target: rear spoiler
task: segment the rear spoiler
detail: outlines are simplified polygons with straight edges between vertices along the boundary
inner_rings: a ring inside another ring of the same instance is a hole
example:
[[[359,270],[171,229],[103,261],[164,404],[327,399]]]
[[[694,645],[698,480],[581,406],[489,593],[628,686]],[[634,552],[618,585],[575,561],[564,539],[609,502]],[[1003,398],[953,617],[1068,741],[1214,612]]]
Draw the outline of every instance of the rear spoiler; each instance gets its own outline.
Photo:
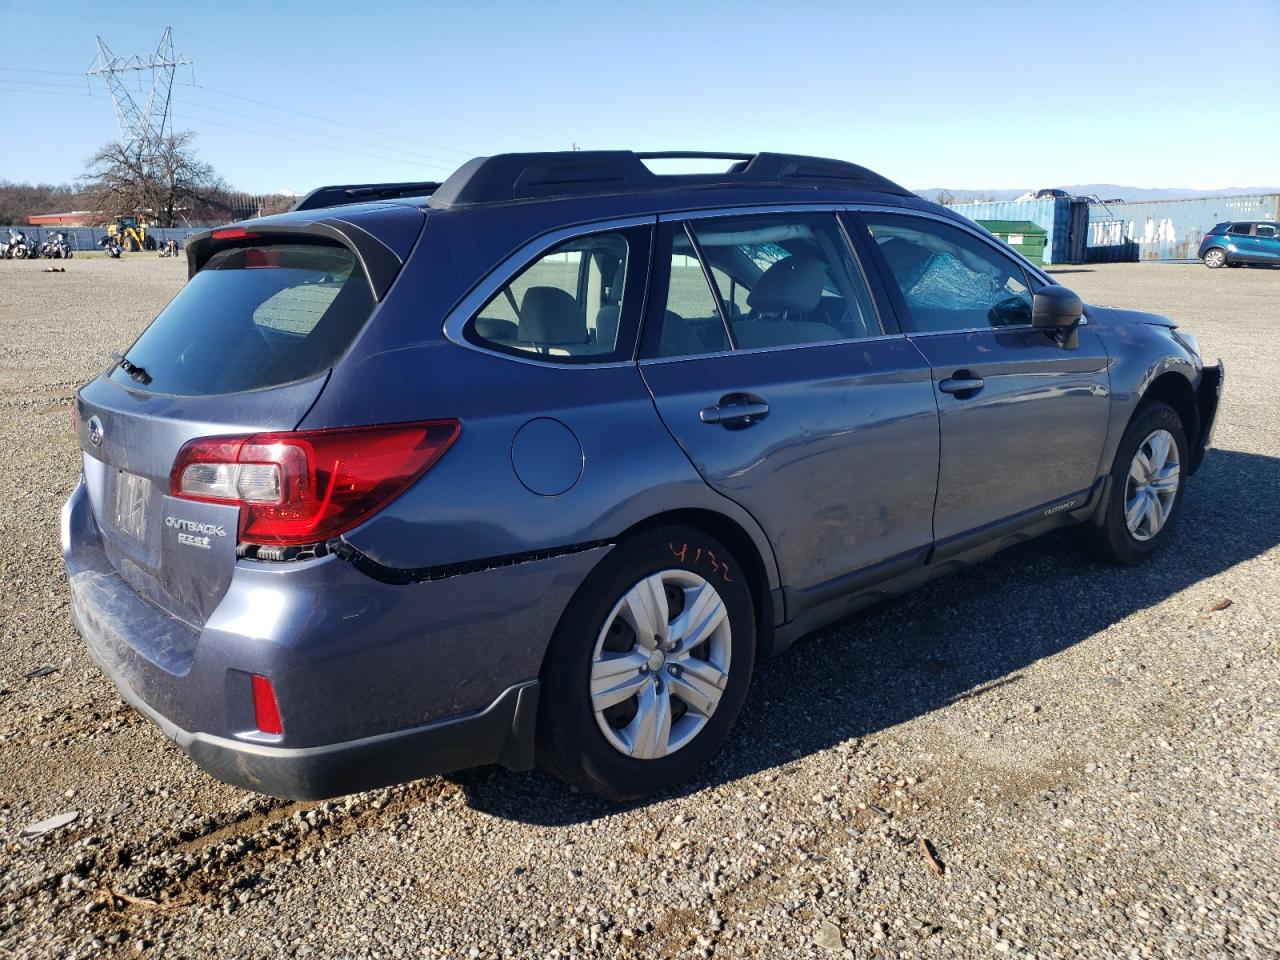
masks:
[[[316,188],[295,203],[290,212],[324,208],[352,203],[408,197],[426,197],[434,193],[441,186],[439,182],[424,181],[374,184],[332,185]]]
[[[293,219],[287,216],[279,218],[268,218],[220,227],[194,235],[186,243],[189,278],[194,276],[218,250],[258,243],[262,241],[316,240],[338,244],[350,250],[356,257],[364,272],[375,300],[381,302],[403,266],[404,258],[379,238],[355,223],[337,218],[318,220]],[[418,232],[426,218],[421,211],[409,206],[390,208],[398,212],[390,216],[416,218]]]

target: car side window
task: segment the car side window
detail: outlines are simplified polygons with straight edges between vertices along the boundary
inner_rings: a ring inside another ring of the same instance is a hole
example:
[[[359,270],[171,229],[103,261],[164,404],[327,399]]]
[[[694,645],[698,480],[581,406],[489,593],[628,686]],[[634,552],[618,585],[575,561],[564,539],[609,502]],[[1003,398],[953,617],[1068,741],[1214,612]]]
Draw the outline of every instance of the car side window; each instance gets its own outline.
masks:
[[[863,218],[907,306],[909,327],[915,332],[937,332],[1023,325],[1031,323],[1032,291],[1030,277],[1017,262],[958,227],[930,219],[892,214],[863,214]]]
[[[565,241],[537,258],[504,284],[474,316],[465,329],[465,336],[471,343],[517,355],[530,355],[549,362],[586,363],[630,359],[634,338],[625,334],[624,313],[643,288],[644,278],[633,275],[642,270],[644,246],[632,231],[612,231],[586,235]]]
[[[1262,238],[1275,238],[1278,234],[1277,228],[1274,225],[1260,224],[1255,227],[1255,236]]]
[[[760,349],[855,339],[882,334],[883,330],[863,276],[832,213],[788,213],[693,220],[684,231],[677,225],[670,227],[670,280],[663,314],[658,320],[662,330],[655,352],[659,356],[680,356],[734,349]],[[732,342],[726,336],[724,319],[732,332]]]
[[[1241,224],[1232,224],[1229,228],[1227,232],[1233,235],[1250,235],[1251,231],[1252,225],[1247,223]]]
[[[661,331],[654,353],[661,357],[687,356],[718,352],[728,349],[728,342],[716,297],[708,283],[703,267],[686,233],[680,225],[667,225],[670,245],[668,287],[664,311],[657,321]]]

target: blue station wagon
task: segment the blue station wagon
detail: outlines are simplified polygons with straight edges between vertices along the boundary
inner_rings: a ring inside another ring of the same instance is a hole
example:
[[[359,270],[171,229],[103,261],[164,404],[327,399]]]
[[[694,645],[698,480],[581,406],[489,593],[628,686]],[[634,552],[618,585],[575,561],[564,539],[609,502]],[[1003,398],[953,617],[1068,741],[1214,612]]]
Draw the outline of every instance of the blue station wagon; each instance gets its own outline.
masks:
[[[476,158],[443,182],[322,187],[285,214],[212,230],[188,243],[190,280],[140,337],[77,395],[75,413],[83,476],[63,510],[61,535],[76,629],[124,697],[217,778],[266,794],[316,799],[480,764],[540,765],[581,789],[617,800],[641,796],[686,780],[728,740],[760,658],[855,610],[1051,528],[1080,523],[1111,560],[1136,564],[1167,542],[1214,425],[1223,369],[1203,362],[1196,340],[1162,316],[1089,306],[969,221],[849,162],[779,154],[647,154],[590,151]],[[690,156],[724,161],[719,173],[658,175],[652,161]]]

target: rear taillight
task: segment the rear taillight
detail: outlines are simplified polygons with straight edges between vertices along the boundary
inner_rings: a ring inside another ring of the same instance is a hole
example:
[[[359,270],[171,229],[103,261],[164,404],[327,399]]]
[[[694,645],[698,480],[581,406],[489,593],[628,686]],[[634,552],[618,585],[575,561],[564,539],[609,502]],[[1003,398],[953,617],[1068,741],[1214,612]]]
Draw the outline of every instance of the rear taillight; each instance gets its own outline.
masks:
[[[170,493],[178,498],[240,505],[239,541],[264,545],[301,545],[318,543],[351,529],[415,482],[446,452],[460,433],[460,423],[454,419],[378,426],[201,438],[187,442],[179,452],[171,472]]]

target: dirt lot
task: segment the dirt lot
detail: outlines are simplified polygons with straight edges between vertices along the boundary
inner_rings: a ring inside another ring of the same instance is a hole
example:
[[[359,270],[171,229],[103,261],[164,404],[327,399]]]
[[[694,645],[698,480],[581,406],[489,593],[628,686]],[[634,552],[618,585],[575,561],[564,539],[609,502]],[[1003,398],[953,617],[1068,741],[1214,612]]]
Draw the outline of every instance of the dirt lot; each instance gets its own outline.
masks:
[[[1108,569],[1081,556],[1065,534],[1024,546],[804,642],[762,667],[732,743],[706,775],[683,793],[623,811],[568,793],[545,776],[487,769],[321,804],[267,800],[212,781],[121,701],[83,651],[70,625],[58,551],[57,513],[79,470],[68,419],[71,393],[129,341],[183,283],[185,264],[140,255],[120,261],[75,259],[64,274],[41,274],[41,263],[0,262],[0,644],[0,956],[712,956],[1280,956],[1280,782],[1280,416],[1280,270],[1207,270],[1197,265],[1121,265],[1063,271],[1058,278],[1093,302],[1170,312],[1228,364],[1228,390],[1213,452],[1190,485],[1179,532],[1167,553],[1139,570]],[[33,822],[74,809],[78,819],[35,840],[19,836]]]

